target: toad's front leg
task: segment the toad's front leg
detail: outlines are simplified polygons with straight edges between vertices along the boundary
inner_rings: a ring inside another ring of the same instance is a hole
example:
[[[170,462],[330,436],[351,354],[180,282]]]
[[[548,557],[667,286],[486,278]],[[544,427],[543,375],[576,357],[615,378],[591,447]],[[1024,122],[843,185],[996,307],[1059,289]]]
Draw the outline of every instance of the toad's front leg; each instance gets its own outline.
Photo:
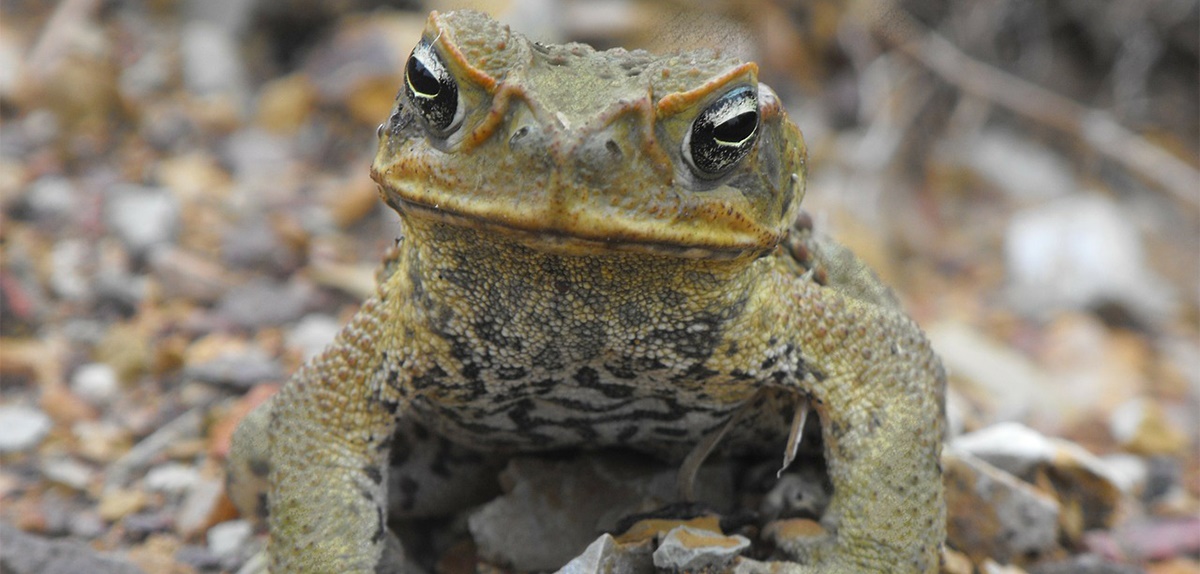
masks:
[[[800,362],[822,426],[825,452],[834,493],[822,523],[826,533],[816,538],[781,541],[781,549],[810,566],[796,572],[936,572],[946,524],[939,460],[943,428],[944,376],[942,367],[916,324],[895,310],[844,296],[837,291],[800,279],[791,279],[785,292],[791,293],[784,311],[793,349],[800,349]]]
[[[375,572],[386,542],[386,494],[387,464],[400,398],[381,359],[381,349],[392,343],[381,328],[382,305],[377,298],[367,301],[351,323],[323,353],[306,365],[254,416],[238,430],[234,447],[265,447],[269,467],[267,485],[270,571],[278,573]],[[254,434],[266,425],[267,442],[263,445]]]

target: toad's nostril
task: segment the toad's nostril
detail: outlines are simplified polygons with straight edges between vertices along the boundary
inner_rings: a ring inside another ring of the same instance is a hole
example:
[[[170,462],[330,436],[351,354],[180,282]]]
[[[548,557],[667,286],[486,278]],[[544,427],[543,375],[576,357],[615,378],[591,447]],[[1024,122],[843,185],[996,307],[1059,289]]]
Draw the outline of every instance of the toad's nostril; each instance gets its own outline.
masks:
[[[619,160],[623,155],[622,151],[620,147],[614,140],[610,139],[605,144],[606,149],[610,154],[614,160]]]
[[[509,145],[512,146],[518,145],[529,133],[529,129],[528,126],[522,126],[515,131],[510,137],[509,141]]]

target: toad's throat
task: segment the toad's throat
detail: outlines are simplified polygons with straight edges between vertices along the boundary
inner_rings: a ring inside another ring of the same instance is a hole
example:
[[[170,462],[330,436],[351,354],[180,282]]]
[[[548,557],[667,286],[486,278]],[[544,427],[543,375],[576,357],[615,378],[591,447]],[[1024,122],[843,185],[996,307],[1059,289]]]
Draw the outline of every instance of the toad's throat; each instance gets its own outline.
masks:
[[[511,238],[533,249],[565,255],[594,255],[609,252],[642,253],[700,260],[728,260],[759,257],[771,251],[775,247],[717,245],[691,244],[638,235],[634,233],[588,235],[586,231],[527,226],[479,215],[454,211],[442,206],[430,205],[403,197],[398,193],[385,190],[382,195],[386,204],[403,216],[415,217],[461,227],[469,227]]]

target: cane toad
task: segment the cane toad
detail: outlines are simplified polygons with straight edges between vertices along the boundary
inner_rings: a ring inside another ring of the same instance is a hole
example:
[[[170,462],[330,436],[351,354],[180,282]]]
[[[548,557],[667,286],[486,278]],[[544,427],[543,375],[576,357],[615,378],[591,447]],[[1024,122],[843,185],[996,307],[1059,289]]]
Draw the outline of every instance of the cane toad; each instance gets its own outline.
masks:
[[[945,528],[939,462],[944,381],[943,370],[918,327],[898,309],[887,289],[848,252],[796,225],[806,174],[804,142],[771,88],[757,82],[757,66],[707,52],[671,55],[532,43],[481,13],[434,13],[406,65],[405,80],[390,117],[380,126],[378,152],[371,170],[384,201],[399,214],[404,235],[385,263],[378,289],[331,345],[243,424],[237,433],[232,479],[236,495],[257,476],[265,481],[273,572],[374,572],[383,553],[388,501],[415,512],[432,499],[453,500],[456,461],[436,460],[441,467],[427,477],[397,476],[388,461],[412,462],[414,432],[396,434],[416,422],[449,448],[489,456],[564,448],[630,447],[678,461],[706,437],[721,436],[720,447],[744,452],[783,448],[793,412],[810,404],[819,415],[833,496],[821,522],[824,532],[783,546],[798,563],[785,566],[791,572],[933,572]]]

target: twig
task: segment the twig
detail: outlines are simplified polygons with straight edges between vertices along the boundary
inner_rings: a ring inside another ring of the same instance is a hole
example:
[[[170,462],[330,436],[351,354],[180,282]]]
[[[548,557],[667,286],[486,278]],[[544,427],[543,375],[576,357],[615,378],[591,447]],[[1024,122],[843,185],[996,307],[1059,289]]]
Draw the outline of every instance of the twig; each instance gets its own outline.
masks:
[[[901,52],[915,59],[939,76],[968,93],[1041,123],[1076,136],[1097,152],[1119,163],[1168,192],[1177,200],[1194,210],[1200,209],[1200,171],[1134,132],[1121,125],[1107,112],[1090,108],[1018,77],[973,59],[939,34],[927,29],[902,9],[889,3],[882,15],[870,19],[874,32]]]

